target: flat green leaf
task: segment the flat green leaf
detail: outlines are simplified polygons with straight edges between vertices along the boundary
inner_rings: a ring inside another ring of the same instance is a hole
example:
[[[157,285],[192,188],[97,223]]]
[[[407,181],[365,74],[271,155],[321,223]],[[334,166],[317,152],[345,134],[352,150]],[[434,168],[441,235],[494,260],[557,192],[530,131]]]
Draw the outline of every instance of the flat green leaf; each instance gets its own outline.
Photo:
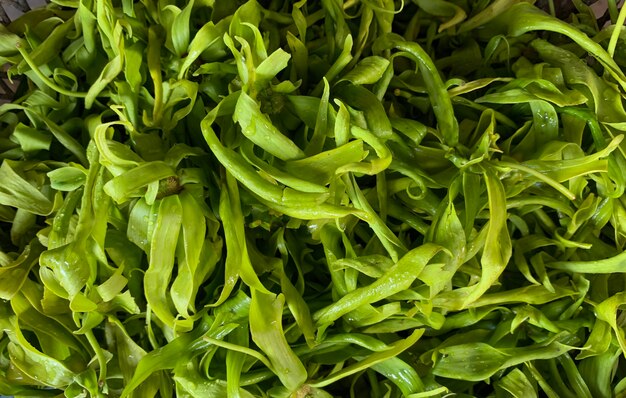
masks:
[[[234,121],[238,122],[241,127],[243,134],[254,143],[271,154],[282,160],[292,160],[302,158],[305,156],[303,151],[299,148],[287,137],[281,133],[261,111],[258,103],[245,93],[242,92],[239,96],[233,117]]]
[[[284,336],[281,323],[284,300],[284,295],[267,294],[253,289],[250,311],[250,329],[253,340],[268,357],[272,365],[272,370],[279,378],[282,384],[290,391],[296,391],[307,379],[306,369],[291,349]]]
[[[187,50],[190,38],[190,18],[192,10],[194,6],[194,1],[190,0],[186,5],[174,18],[171,28],[171,40],[175,51],[178,56],[182,56]]]
[[[144,292],[150,308],[158,318],[168,326],[173,328],[176,322],[167,290],[172,276],[175,258],[175,249],[180,231],[183,215],[182,205],[178,196],[172,195],[161,199],[153,233],[150,241],[149,266],[144,275]],[[187,323],[179,323],[179,327],[184,330]]]
[[[2,183],[0,186],[0,204],[26,210],[34,214],[47,215],[51,213],[53,209],[53,202],[40,191],[16,172],[15,169],[20,164],[5,160],[0,167],[0,179]]]
[[[354,68],[344,75],[340,81],[346,80],[356,85],[373,84],[380,80],[382,78],[383,74],[389,65],[389,61],[384,58],[376,56],[373,56],[362,59]]]
[[[85,183],[86,179],[85,171],[78,167],[67,166],[67,167],[60,168],[52,171],[47,174],[50,179],[51,188],[62,191],[72,191],[77,189]]]
[[[342,316],[358,308],[363,305],[374,303],[401,291],[408,289],[429,261],[441,248],[432,244],[425,244],[407,253],[392,267],[381,277],[375,280],[371,285],[357,289],[347,294],[331,305],[315,313],[314,318],[316,321],[317,325],[323,325],[333,322]]]

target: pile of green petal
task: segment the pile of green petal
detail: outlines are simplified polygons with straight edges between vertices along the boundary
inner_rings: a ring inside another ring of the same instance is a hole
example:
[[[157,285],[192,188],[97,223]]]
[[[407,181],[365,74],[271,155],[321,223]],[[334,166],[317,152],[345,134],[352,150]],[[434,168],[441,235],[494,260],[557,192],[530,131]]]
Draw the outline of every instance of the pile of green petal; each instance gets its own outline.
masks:
[[[0,61],[20,86],[12,102],[0,105],[0,394],[45,397],[444,397],[608,397],[625,395],[626,258],[625,91],[626,37],[621,27],[626,16],[610,1],[612,22],[601,29],[590,9],[579,0],[573,13],[560,21],[523,0],[330,0],[272,1],[198,0],[55,0],[0,29]]]

